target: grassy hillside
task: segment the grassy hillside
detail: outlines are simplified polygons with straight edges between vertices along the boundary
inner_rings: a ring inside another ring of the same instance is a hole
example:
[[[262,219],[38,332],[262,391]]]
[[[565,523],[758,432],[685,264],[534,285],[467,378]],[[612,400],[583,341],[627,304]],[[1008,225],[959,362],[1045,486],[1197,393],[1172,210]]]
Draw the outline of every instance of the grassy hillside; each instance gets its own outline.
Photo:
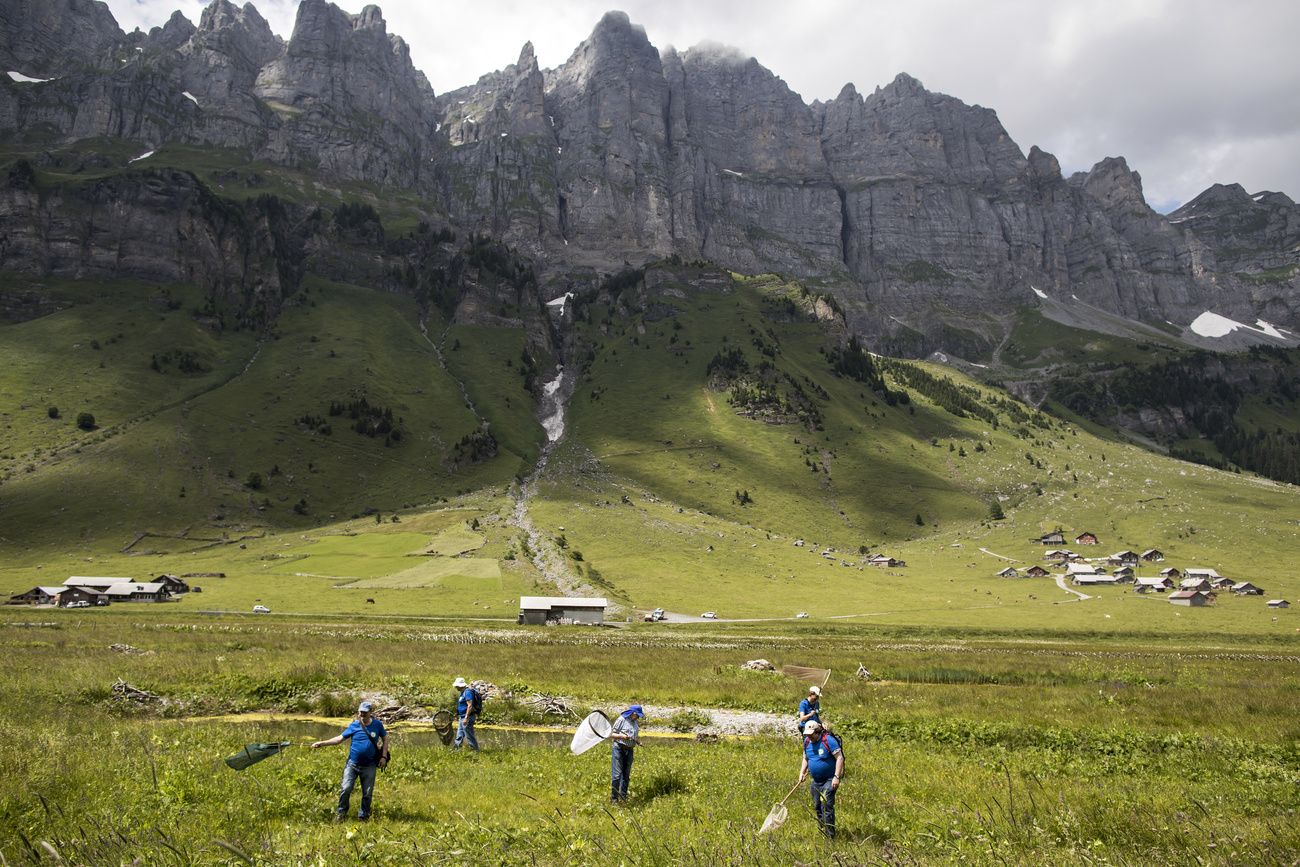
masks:
[[[860,624],[941,625],[970,630],[1295,638],[1289,612],[1269,612],[1263,602],[1291,594],[1298,509],[1295,488],[1182,462],[1104,439],[937,365],[845,358],[838,324],[799,287],[778,279],[736,280],[709,269],[673,265],[644,288],[590,295],[580,304],[571,342],[583,370],[569,408],[567,434],[526,496],[517,482],[532,473],[542,439],[524,369],[545,370],[550,360],[530,358],[519,330],[427,323],[447,362],[445,371],[406,299],[311,279],[269,337],[256,343],[246,334],[199,334],[191,343],[206,372],[152,371],[149,360],[170,345],[143,328],[144,313],[121,314],[121,338],[109,329],[88,362],[63,370],[51,360],[5,382],[13,435],[3,488],[4,590],[13,594],[75,574],[225,573],[179,605],[192,609],[248,611],[257,602],[276,612],[513,618],[518,595],[558,593],[554,580],[612,598],[621,614],[659,606],[690,615],[713,609],[725,618],[845,618]],[[1030,541],[1059,526],[1072,538],[1086,530],[1102,538],[1093,555],[1159,547],[1171,566],[1206,566],[1265,588],[1267,598],[1223,596],[1211,610],[1178,609],[1118,587],[1089,592],[1086,602],[1047,579],[998,579],[997,570],[1040,562],[1044,547]],[[88,303],[4,330],[13,362],[103,330],[104,312]],[[403,435],[395,442],[359,434],[329,406],[361,397],[391,412]],[[96,398],[116,393],[99,430],[84,432],[43,412],[44,400],[74,409],[91,380]],[[498,451],[475,465],[463,443],[487,421]],[[868,552],[906,560],[906,568],[881,569],[865,564]],[[160,329],[188,321],[176,311],[151,314]],[[150,310],[149,287],[136,287],[138,310]],[[42,424],[62,434],[41,440]]]
[[[493,388],[498,376],[470,365],[456,372],[466,387],[440,366],[434,346],[421,334],[414,305],[409,299],[309,278],[268,335],[209,330],[189,314],[199,299],[193,290],[112,284],[93,292],[83,286],[45,285],[41,291],[66,299],[64,308],[40,319],[4,327],[0,353],[0,412],[6,425],[1,505],[8,554],[31,550],[120,551],[142,533],[218,539],[268,528],[304,528],[373,511],[386,513],[508,480],[531,465],[544,432],[532,417],[532,399],[516,384],[514,399],[470,409],[465,392]],[[458,443],[482,429],[486,421],[504,432],[497,454],[470,455]],[[507,354],[518,351],[518,331],[487,330]],[[358,421],[371,428],[387,414],[394,430],[373,437],[353,430]],[[85,411],[95,415],[93,428],[78,428],[77,416]],[[363,418],[353,419],[348,412],[364,401]]]

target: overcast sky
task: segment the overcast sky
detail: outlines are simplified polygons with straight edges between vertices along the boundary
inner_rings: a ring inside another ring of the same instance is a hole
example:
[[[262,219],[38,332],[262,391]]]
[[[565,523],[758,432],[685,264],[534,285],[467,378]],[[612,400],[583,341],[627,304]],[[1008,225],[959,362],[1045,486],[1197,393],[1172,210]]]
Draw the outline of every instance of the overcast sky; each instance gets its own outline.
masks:
[[[906,71],[930,89],[993,109],[1024,153],[1034,144],[1058,157],[1065,174],[1088,169],[1106,156],[1123,156],[1141,174],[1148,203],[1166,213],[1215,183],[1239,183],[1249,191],[1278,190],[1300,199],[1300,3],[1295,0],[800,0],[476,0],[472,2],[393,0],[380,4],[389,30],[407,40],[414,62],[440,94],[514,62],[524,42],[531,40],[542,68],[561,66],[607,10],[620,9],[646,29],[652,45],[683,50],[706,40],[731,45],[755,57],[808,102],[833,99],[847,82],[866,94]],[[204,4],[195,0],[109,0],[108,5],[125,31],[162,25],[176,8],[197,24]],[[280,36],[291,36],[297,0],[256,0],[254,4]],[[363,4],[344,0],[342,9],[358,14]]]

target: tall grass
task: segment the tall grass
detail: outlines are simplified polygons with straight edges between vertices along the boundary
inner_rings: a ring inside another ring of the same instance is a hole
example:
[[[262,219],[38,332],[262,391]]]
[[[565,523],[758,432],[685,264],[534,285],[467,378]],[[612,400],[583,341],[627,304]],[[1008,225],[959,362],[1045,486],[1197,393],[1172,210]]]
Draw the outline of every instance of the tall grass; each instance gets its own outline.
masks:
[[[1265,647],[1179,655],[1139,645],[1038,643],[877,641],[868,646],[851,627],[815,627],[817,656],[835,666],[865,656],[875,670],[924,674],[923,682],[831,679],[823,711],[844,739],[849,771],[838,803],[840,838],[829,848],[818,839],[804,789],[790,799],[790,822],[774,836],[757,836],[762,819],[794,782],[799,760],[797,741],[770,736],[740,742],[652,744],[636,754],[629,807],[608,807],[608,752],[599,748],[575,759],[562,749],[513,747],[465,755],[405,740],[400,726],[393,728],[398,762],[380,776],[373,823],[329,825],[345,751],[295,748],[238,773],[220,762],[248,742],[282,740],[285,730],[273,721],[239,724],[194,719],[215,710],[263,708],[349,715],[362,691],[437,705],[449,702],[452,673],[573,697],[579,705],[634,699],[672,706],[748,706],[791,715],[803,684],[733,665],[752,653],[810,661],[808,635],[752,635],[753,627],[630,633],[370,625],[366,629],[269,621],[232,630],[205,623],[137,624],[122,617],[114,627],[0,628],[10,666],[0,716],[0,853],[8,863],[50,863],[46,842],[71,864],[221,864],[247,859],[262,864],[688,864],[1289,864],[1300,856],[1300,756],[1296,742],[1294,661]],[[108,687],[119,677],[161,696],[161,702],[122,703]],[[521,705],[489,701],[487,718],[523,723]],[[125,655],[106,649],[111,640],[155,653]],[[1003,682],[1008,671],[1024,671],[1024,683]]]

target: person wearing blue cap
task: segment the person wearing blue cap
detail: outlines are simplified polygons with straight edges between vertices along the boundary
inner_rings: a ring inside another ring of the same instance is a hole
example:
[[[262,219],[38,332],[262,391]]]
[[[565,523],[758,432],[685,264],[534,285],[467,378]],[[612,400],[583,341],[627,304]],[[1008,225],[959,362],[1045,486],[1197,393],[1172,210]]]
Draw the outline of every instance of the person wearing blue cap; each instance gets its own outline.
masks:
[[[633,758],[634,747],[639,744],[639,720],[645,716],[642,706],[633,704],[614,721],[610,737],[612,744],[611,802],[615,803],[628,800],[628,789]]]
[[[357,720],[353,720],[339,736],[311,744],[312,749],[341,743],[345,739],[350,739],[350,752],[343,776],[338,803],[333,821],[341,822],[348,813],[351,793],[359,779],[361,783],[362,796],[357,818],[364,822],[371,815],[371,805],[377,770],[387,762],[386,730],[382,722],[372,716],[373,707],[370,701],[363,701],[359,706]]]

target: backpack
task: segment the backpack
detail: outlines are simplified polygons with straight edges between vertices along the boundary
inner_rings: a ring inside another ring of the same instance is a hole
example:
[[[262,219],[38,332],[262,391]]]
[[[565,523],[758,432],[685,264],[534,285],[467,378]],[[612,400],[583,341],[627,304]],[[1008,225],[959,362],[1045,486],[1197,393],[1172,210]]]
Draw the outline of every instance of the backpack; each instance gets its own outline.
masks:
[[[483,702],[481,694],[476,690],[471,688],[472,697],[470,702],[471,712],[476,715],[478,715],[482,712]]]
[[[841,780],[848,776],[848,769],[847,752],[842,736],[837,733],[832,731],[823,724],[822,735],[822,744],[829,747],[824,740],[829,736],[836,740],[844,760],[843,769],[841,776]],[[806,736],[804,739],[806,745],[809,740]]]

